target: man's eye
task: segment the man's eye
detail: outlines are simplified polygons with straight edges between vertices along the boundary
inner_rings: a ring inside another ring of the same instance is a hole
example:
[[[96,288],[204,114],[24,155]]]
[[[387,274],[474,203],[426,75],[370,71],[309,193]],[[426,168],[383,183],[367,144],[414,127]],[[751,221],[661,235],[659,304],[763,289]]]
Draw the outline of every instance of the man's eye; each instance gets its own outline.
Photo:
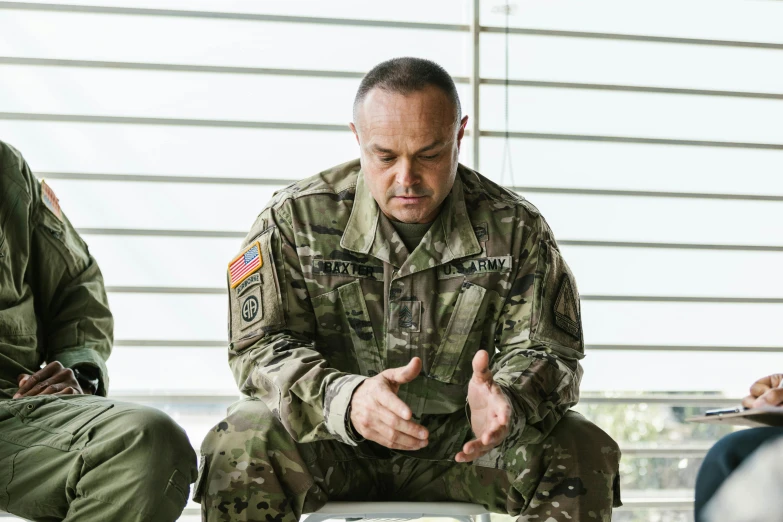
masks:
[[[395,159],[392,157],[380,157],[380,161],[384,162],[385,163],[389,163],[393,161]]]
[[[434,154],[436,155],[420,156],[421,159],[428,160],[432,160],[437,158],[438,154]]]

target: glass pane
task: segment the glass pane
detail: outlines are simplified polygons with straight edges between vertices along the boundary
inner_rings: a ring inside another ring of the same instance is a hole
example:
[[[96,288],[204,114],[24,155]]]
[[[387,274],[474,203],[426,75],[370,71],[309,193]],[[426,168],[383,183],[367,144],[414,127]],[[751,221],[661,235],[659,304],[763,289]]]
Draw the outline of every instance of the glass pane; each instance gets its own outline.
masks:
[[[87,234],[82,236],[88,244],[92,254],[98,262],[107,286],[146,286],[226,288],[226,266],[240,250],[241,239],[146,237],[91,235]],[[172,260],[172,262],[161,262],[163,258]]]
[[[148,394],[217,395],[237,393],[237,387],[227,361],[227,348],[207,348],[135,347],[121,346],[115,348],[108,362],[111,379],[111,391],[113,395],[134,394]],[[150,364],[153,357],[155,362]]]
[[[193,18],[112,15],[13,10],[3,10],[0,14],[0,55],[6,56],[205,65],[357,71],[366,71],[381,61],[398,56],[419,56],[437,61],[453,75],[467,76],[469,65],[466,50],[470,33],[451,31],[365,27]],[[318,45],[301,45],[303,36]]]
[[[690,391],[694,392],[711,391],[723,393],[727,397],[739,398],[747,395],[750,385],[762,376],[772,373],[783,366],[783,353],[758,353],[748,352],[740,354],[727,352],[715,353],[704,352],[658,351],[653,352],[588,350],[587,356],[582,362],[585,372],[581,386],[581,391],[644,391],[653,392]],[[635,336],[627,341],[632,344],[642,344],[655,341],[643,330],[639,330]],[[586,319],[584,324],[585,336],[592,340],[596,338],[594,325]],[[711,323],[703,323],[719,329],[720,322]],[[618,329],[626,329],[627,324],[618,325]],[[692,323],[691,327],[699,331],[697,323]],[[703,339],[702,343],[708,343],[707,339]],[[616,317],[617,322],[623,318]]]
[[[206,185],[166,183],[77,181],[60,179],[51,181],[51,186],[58,196],[63,210],[76,227],[216,230],[238,231],[246,233],[279,186]]]
[[[356,142],[347,125],[344,133],[332,132],[268,130],[169,126],[163,125],[127,125],[0,121],[0,136],[23,152],[34,172],[44,171],[182,175],[230,177],[264,177],[296,180],[314,175],[330,167],[358,157]]]
[[[783,79],[775,72],[780,59],[780,50],[679,44],[532,35],[509,35],[509,78],[527,80],[717,90],[779,93],[783,90]],[[481,77],[486,78],[505,78],[505,34],[483,34],[481,38]],[[602,18],[614,18],[614,14],[608,16],[604,13]],[[777,23],[783,21],[782,14]]]
[[[627,2],[623,0],[594,0],[588,3],[577,0],[562,0],[555,2],[536,0],[517,0],[512,3],[516,7],[508,23],[513,27],[599,32],[697,38],[755,41],[783,42],[783,36],[779,30],[783,14],[783,5],[776,2],[751,2],[732,0],[716,2],[712,0],[689,0],[685,2],[673,0]],[[481,21],[483,25],[505,26],[505,16],[497,7],[506,3],[499,0],[481,0]],[[747,20],[753,23],[737,23],[738,20]]]
[[[779,319],[783,310],[783,305],[773,304],[737,304],[642,302],[609,302],[583,301],[582,305],[585,339],[588,344],[630,344],[724,346],[780,346],[783,338],[783,323]],[[747,360],[747,355],[725,354],[720,357],[729,357],[736,361]],[[702,353],[697,356],[708,362],[713,361],[713,355]],[[780,366],[783,362],[783,354],[776,355]],[[654,353],[643,356],[651,358],[662,357]],[[641,360],[642,354],[637,354],[641,361],[635,366],[642,368]],[[693,371],[692,367],[682,371]]]
[[[430,0],[425,3],[415,0],[400,0],[395,3],[395,10],[387,9],[384,5],[358,0],[333,0],[327,3],[317,0],[298,0],[291,2],[282,2],[278,0],[81,0],[79,5],[91,5],[121,7],[137,7],[159,9],[191,10],[244,13],[305,16],[310,17],[334,17],[354,19],[388,20],[418,22],[430,22],[448,24],[463,24],[468,18],[468,3],[464,0]],[[57,0],[46,2],[52,4],[72,4],[71,0]]]
[[[783,219],[783,202],[696,200],[641,197],[625,197],[543,194],[535,194],[529,198],[541,211],[551,226],[558,239],[714,244],[781,245],[781,223]]]
[[[114,336],[116,340],[180,340],[225,341],[227,337],[226,319],[227,315],[227,297],[222,295],[177,295],[109,293],[109,302],[115,321]]]
[[[779,166],[783,161],[783,151],[638,144],[603,143],[536,139],[509,139],[512,169],[503,175],[502,168],[506,139],[481,137],[481,173],[502,184],[541,187],[555,187],[720,193],[783,195],[783,178],[779,172]]]
[[[783,278],[768,277],[783,265],[783,253],[773,252],[747,252],[665,249],[612,248],[571,246],[566,245],[560,249],[575,275],[581,295],[637,295],[660,296],[741,297],[758,297],[777,298],[783,295]]]
[[[783,120],[783,103],[773,100],[599,91],[545,88],[512,87],[509,92],[509,126],[511,131],[545,133],[677,139],[770,143],[783,143],[783,128],[775,123]],[[481,130],[504,130],[504,86],[483,86],[481,92]]]
[[[309,123],[347,125],[352,119],[353,101],[360,79],[313,78],[286,76],[192,73],[151,71],[0,65],[0,112],[14,112],[187,119]],[[465,112],[469,114],[470,102],[467,86],[463,84],[458,87]],[[51,89],[52,84],[59,87],[55,90]]]

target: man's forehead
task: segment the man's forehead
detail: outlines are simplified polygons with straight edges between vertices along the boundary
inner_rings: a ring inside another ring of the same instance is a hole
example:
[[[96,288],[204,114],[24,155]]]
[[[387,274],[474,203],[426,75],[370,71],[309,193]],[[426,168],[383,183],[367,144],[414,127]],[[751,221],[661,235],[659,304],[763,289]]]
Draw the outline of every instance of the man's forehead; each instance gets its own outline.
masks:
[[[450,126],[454,123],[456,116],[452,105],[445,93],[435,87],[430,86],[422,90],[404,94],[395,92],[391,92],[377,88],[370,91],[362,102],[358,115],[359,122],[365,130],[404,127],[412,130],[418,128],[423,129]]]

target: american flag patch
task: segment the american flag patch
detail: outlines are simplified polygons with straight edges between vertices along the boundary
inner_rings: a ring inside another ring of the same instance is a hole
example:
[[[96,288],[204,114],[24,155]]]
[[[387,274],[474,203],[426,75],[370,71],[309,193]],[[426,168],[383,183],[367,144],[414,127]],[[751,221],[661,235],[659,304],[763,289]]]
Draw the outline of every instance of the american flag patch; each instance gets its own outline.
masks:
[[[59,201],[54,192],[51,188],[45,181],[41,181],[41,198],[44,205],[61,221],[63,221],[62,213],[60,208]]]
[[[235,288],[254,272],[262,266],[263,262],[260,250],[260,246],[259,242],[254,242],[243,252],[233,260],[229,264],[228,268],[229,272],[230,288]]]

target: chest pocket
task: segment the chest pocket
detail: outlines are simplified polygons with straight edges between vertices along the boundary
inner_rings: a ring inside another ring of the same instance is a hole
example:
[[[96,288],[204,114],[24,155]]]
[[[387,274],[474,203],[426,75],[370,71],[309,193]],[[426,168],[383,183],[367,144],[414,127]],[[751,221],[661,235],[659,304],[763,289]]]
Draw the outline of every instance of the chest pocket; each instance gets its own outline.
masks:
[[[486,290],[482,287],[466,281],[463,284],[447,327],[432,364],[429,376],[440,381],[460,384],[465,382],[470,378],[471,372],[466,367],[470,367],[473,358],[463,353],[467,345],[474,347],[473,353],[479,349],[481,331],[472,332],[475,321],[483,303]]]
[[[332,291],[312,299],[318,323],[317,344],[334,366],[345,371],[352,371],[350,367],[356,365],[361,375],[374,376],[382,370],[382,359],[370,316],[364,299],[360,280],[355,280]],[[354,365],[345,360],[345,346],[348,339],[353,347]]]

